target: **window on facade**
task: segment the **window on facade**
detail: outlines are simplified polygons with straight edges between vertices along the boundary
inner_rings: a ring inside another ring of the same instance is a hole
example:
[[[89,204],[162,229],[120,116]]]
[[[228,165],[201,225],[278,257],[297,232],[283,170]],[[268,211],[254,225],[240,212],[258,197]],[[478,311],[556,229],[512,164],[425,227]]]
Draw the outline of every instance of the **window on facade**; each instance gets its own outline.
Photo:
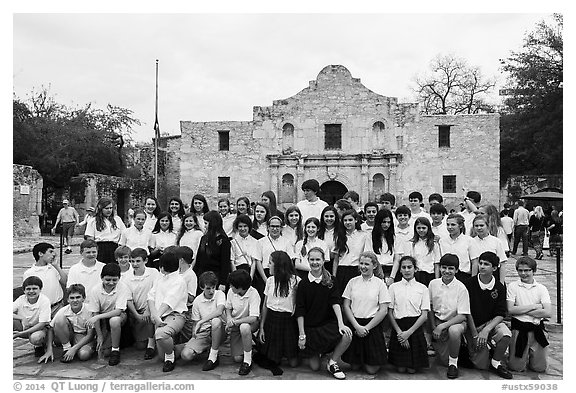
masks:
[[[294,142],[294,127],[291,123],[287,123],[283,125],[282,142],[282,150],[283,154],[290,154],[293,152]]]
[[[230,177],[218,177],[218,192],[221,193],[230,193]]]
[[[442,125],[438,126],[439,134],[438,132],[439,137],[438,142],[439,140],[439,147],[450,147],[450,126]]]
[[[334,150],[341,149],[342,144],[341,131],[341,124],[325,124],[325,150]]]
[[[443,193],[456,193],[456,176],[454,175],[444,175],[443,178]]]
[[[375,132],[379,131],[383,131],[385,128],[384,122],[378,121],[373,124],[373,131]]]
[[[379,173],[378,173],[373,176],[373,186],[371,198],[373,200],[377,200],[381,194],[382,194],[386,192],[385,185],[385,178],[383,174]]]
[[[404,146],[403,145],[403,136],[397,136],[396,139],[397,144],[397,148],[398,150],[402,150]]]
[[[222,151],[229,151],[229,131],[218,131],[219,137],[219,150]]]

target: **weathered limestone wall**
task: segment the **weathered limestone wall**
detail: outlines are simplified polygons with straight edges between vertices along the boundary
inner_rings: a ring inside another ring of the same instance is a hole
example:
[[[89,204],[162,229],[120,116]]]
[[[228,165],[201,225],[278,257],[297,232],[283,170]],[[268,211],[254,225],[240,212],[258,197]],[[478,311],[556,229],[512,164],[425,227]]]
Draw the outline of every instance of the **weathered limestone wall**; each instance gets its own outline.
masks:
[[[34,169],[30,166],[13,164],[13,236],[33,236],[40,235],[40,228],[39,217],[42,212],[42,196],[43,180],[39,172]]]

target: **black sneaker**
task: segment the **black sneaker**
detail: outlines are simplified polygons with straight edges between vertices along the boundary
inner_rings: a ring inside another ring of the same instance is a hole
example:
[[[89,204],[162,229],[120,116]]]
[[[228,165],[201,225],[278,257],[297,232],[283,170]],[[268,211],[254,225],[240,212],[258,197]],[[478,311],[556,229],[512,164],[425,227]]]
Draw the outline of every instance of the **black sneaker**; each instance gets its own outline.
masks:
[[[202,368],[202,371],[210,371],[216,368],[219,364],[219,358],[217,358],[216,361],[208,360],[205,362]]]
[[[490,368],[493,372],[494,372],[500,377],[506,379],[513,379],[513,375],[512,374],[505,366],[501,365],[500,365],[496,368],[491,365]]]
[[[45,354],[45,350],[43,346],[35,346],[34,349],[34,356],[36,357],[40,357],[44,355]]]
[[[156,354],[156,349],[154,348],[147,347],[144,356],[144,360],[149,360],[154,358]]]
[[[72,251],[71,249],[66,249],[65,252],[65,254],[69,254],[73,252]]]
[[[447,378],[452,379],[458,378],[459,374],[458,368],[457,367],[453,365],[449,365],[448,367],[447,374]]]
[[[342,372],[337,363],[332,363],[334,364],[328,364],[327,366],[328,372],[330,372],[334,378],[341,380],[345,379],[346,377],[346,375]]]
[[[170,372],[174,370],[175,366],[174,367],[174,362],[167,360],[164,363],[162,371],[165,372]]]
[[[243,362],[240,367],[238,373],[240,375],[244,376],[249,374],[251,370],[251,364],[250,364]]]
[[[111,351],[108,364],[111,366],[115,366],[119,364],[120,362],[120,351],[116,350],[112,350],[114,351]]]

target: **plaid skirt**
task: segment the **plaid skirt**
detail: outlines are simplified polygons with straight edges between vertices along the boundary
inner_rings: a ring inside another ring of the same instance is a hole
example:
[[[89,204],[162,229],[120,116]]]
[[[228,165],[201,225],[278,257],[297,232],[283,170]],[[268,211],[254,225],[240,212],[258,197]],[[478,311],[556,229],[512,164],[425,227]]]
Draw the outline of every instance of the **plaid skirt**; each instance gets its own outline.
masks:
[[[368,335],[364,337],[360,337],[355,334],[353,336],[352,341],[349,347],[342,356],[342,360],[349,364],[377,366],[386,364],[387,358],[387,353],[383,330],[381,321],[381,323],[374,327],[369,331]],[[370,322],[372,318],[357,318],[356,320],[360,325],[364,326]],[[352,330],[355,331],[351,324],[347,324]]]
[[[406,367],[416,369],[429,367],[429,361],[427,353],[427,345],[422,326],[420,326],[408,339],[410,345],[409,349],[402,347],[397,338],[397,334],[395,330],[391,328],[391,336],[389,346],[389,354],[388,359],[390,363],[398,367]],[[406,317],[401,319],[395,319],[398,325],[402,331],[406,331],[417,321],[418,317]]]
[[[332,352],[342,338],[338,328],[338,324],[336,320],[331,320],[323,325],[315,327],[305,327],[306,341],[306,347],[301,351],[302,357],[310,357],[318,355],[323,355]]]
[[[345,289],[348,282],[353,278],[360,275],[360,273],[357,266],[338,266],[335,279],[337,283],[339,291],[342,293]]]
[[[289,312],[279,312],[268,309],[266,319],[264,323],[265,341],[261,348],[261,352],[269,359],[279,364],[284,356],[289,359],[298,357],[298,330],[295,318]]]

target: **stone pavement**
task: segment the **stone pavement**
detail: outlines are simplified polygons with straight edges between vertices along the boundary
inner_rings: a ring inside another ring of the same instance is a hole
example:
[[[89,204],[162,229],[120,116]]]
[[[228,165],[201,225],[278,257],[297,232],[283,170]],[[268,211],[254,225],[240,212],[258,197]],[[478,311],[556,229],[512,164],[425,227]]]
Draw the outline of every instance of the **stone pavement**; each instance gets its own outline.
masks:
[[[179,359],[173,372],[169,373],[162,373],[162,364],[158,358],[147,361],[143,361],[143,351],[138,351],[133,348],[122,349],[121,363],[117,366],[108,366],[107,359],[99,359],[95,357],[85,362],[75,361],[69,365],[59,362],[61,348],[55,348],[56,361],[48,364],[39,364],[33,354],[33,348],[26,340],[16,339],[13,343],[13,379],[50,379],[109,380],[114,379],[137,380],[312,380],[334,380],[326,371],[313,372],[304,364],[292,369],[287,365],[283,366],[284,374],[280,376],[273,376],[269,370],[261,368],[255,365],[248,376],[242,377],[237,374],[238,365],[234,364],[230,356],[228,342],[221,351],[220,366],[213,371],[204,372],[200,369],[208,354],[195,361],[186,363]],[[563,326],[556,323],[556,292],[555,259],[546,256],[543,260],[538,261],[539,269],[535,275],[536,280],[548,288],[552,299],[553,307],[553,316],[548,324],[550,347],[549,367],[546,373],[537,373],[529,371],[520,373],[514,373],[514,380],[563,380]],[[397,373],[390,365],[385,366],[378,374],[371,376],[359,371],[352,371],[343,364],[348,380],[446,380],[446,368],[435,364],[431,357],[431,367],[415,375]],[[47,241],[57,246],[59,242],[59,236],[32,238],[14,240],[14,252],[29,252],[34,244],[40,241]],[[460,380],[501,380],[498,376],[488,371],[473,370],[460,367]],[[515,257],[511,257],[506,272],[508,282],[517,279],[514,267]],[[21,282],[22,268],[13,267],[14,281]],[[78,247],[73,247],[74,252],[67,261],[73,261],[72,257],[78,258]],[[83,240],[79,237],[71,244],[78,244]],[[70,267],[67,262],[63,267]]]

